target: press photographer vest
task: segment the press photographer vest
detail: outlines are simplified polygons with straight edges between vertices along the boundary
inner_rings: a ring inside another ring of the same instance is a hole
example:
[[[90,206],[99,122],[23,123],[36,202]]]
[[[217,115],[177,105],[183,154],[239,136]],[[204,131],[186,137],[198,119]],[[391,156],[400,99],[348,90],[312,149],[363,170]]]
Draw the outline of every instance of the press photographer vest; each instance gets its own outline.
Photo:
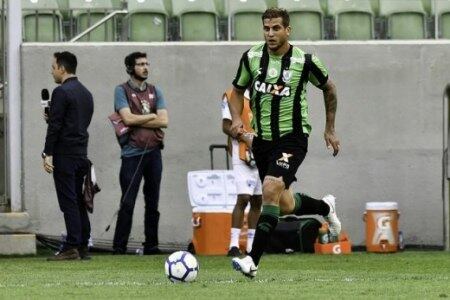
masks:
[[[121,85],[124,89],[128,102],[131,113],[138,115],[143,115],[152,113],[156,114],[157,112],[156,104],[157,98],[155,87],[147,82],[145,91],[138,91],[132,88],[128,82]],[[149,149],[157,147],[162,147],[162,144],[164,136],[164,132],[159,128],[146,128],[137,126],[132,128],[129,137],[129,142],[132,146],[144,149]]]

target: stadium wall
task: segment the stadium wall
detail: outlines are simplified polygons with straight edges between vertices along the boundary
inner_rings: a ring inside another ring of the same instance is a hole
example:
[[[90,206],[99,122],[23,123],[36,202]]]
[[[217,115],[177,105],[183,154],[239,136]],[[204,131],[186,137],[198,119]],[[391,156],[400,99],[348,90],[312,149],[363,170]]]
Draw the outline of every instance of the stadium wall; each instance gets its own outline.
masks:
[[[322,93],[313,87],[309,88],[310,115],[313,129],[309,142],[309,153],[298,173],[294,189],[319,197],[331,193],[337,196],[337,205],[344,229],[348,231],[355,245],[364,245],[365,233],[362,217],[367,201],[397,201],[401,212],[400,223],[406,244],[435,246],[443,244],[443,220],[441,192],[442,158],[442,89],[450,80],[448,52],[450,42],[436,41],[400,42],[372,42],[332,42],[298,43],[304,50],[317,54],[328,68],[338,90],[337,132],[341,140],[341,153],[335,158],[328,152],[322,139],[325,120]],[[63,218],[57,203],[52,177],[43,171],[40,155],[43,148],[46,128],[39,102],[41,88],[55,88],[50,72],[53,52],[66,50],[74,52],[79,58],[78,77],[94,94],[95,110],[90,132],[89,156],[94,162],[102,191],[96,198],[95,209],[91,219],[94,238],[112,239],[115,221],[109,233],[103,231],[119,205],[120,191],[118,176],[120,165],[119,147],[107,118],[113,110],[113,87],[127,79],[123,63],[124,56],[135,50],[147,52],[150,60],[150,80],[160,87],[164,93],[169,111],[170,125],[166,132],[166,146],[163,153],[164,167],[160,204],[160,243],[186,245],[192,236],[191,209],[187,194],[186,174],[190,170],[209,169],[209,144],[224,143],[225,137],[221,130],[221,118],[219,102],[223,91],[231,85],[240,57],[251,44],[237,43],[131,43],[24,44],[22,48],[22,67],[23,197],[25,206],[32,219],[34,229],[40,233],[58,235],[64,230]],[[137,200],[131,240],[143,240],[143,199],[141,194]],[[216,164],[224,168],[223,153],[216,153]]]

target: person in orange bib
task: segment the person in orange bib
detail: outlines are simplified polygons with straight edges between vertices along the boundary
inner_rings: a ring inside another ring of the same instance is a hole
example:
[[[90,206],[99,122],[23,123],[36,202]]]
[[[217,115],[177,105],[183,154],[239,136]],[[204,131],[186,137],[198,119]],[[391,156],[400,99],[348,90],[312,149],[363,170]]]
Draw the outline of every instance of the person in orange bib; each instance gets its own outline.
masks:
[[[251,145],[254,134],[251,124],[252,114],[249,105],[248,95],[246,94],[244,108],[241,116],[243,121],[245,133],[237,139],[231,138],[231,128],[232,120],[230,111],[228,105],[228,99],[230,98],[232,89],[229,89],[224,93],[221,104],[222,116],[222,127],[223,131],[228,137],[228,145],[232,159],[233,169],[235,176],[236,187],[238,196],[237,201],[232,213],[232,221],[231,236],[228,255],[234,257],[241,255],[239,248],[239,239],[244,220],[244,215],[246,207],[250,202],[250,208],[247,221],[248,221],[247,242],[246,252],[249,253],[251,250],[257,222],[260,215],[262,199],[262,188],[258,173],[251,149]]]

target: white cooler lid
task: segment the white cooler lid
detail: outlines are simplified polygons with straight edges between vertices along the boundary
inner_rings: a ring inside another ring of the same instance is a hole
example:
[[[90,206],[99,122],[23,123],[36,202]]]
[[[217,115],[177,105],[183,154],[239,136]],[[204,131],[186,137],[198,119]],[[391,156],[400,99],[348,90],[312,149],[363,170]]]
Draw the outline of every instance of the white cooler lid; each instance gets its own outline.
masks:
[[[396,210],[398,209],[398,205],[397,202],[367,202],[366,205],[366,210]]]
[[[192,207],[202,211],[224,211],[232,210],[236,203],[237,196],[236,185],[234,179],[234,172],[231,170],[200,170],[198,171],[190,171],[187,175],[187,181],[189,200]]]

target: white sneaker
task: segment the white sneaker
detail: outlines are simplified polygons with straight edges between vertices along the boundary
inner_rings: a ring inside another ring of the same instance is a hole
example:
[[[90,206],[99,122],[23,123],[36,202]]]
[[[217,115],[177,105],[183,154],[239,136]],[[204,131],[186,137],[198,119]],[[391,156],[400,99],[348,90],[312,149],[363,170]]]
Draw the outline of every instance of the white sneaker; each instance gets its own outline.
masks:
[[[233,268],[237,271],[239,271],[244,275],[250,278],[254,278],[256,276],[257,270],[258,269],[255,265],[251,256],[246,256],[242,258],[240,258],[236,257],[232,259],[232,264]]]
[[[327,195],[322,198],[323,201],[329,205],[330,209],[329,214],[324,218],[328,221],[330,234],[333,236],[338,237],[341,231],[341,223],[338,218],[336,212],[336,206],[335,202],[336,198],[332,195]]]

